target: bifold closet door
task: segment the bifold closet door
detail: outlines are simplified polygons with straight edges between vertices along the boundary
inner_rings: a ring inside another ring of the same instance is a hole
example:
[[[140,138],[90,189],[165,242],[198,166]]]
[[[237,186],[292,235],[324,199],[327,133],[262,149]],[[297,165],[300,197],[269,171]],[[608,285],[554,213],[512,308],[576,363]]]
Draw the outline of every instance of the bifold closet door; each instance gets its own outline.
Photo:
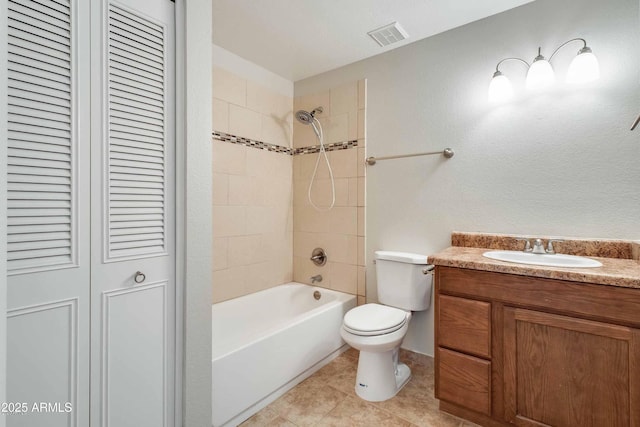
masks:
[[[7,364],[7,415],[1,413],[9,427],[155,427],[174,426],[175,368],[175,152],[174,2],[167,0],[3,0],[0,5],[6,13],[8,76],[7,205],[8,209]]]
[[[92,31],[99,35],[92,39],[92,135],[91,302],[91,425],[97,427],[158,427],[174,425],[175,341],[175,151],[174,3],[169,0],[92,0]]]
[[[89,207],[90,122],[89,108],[89,3],[83,0],[3,0],[7,13],[8,58],[8,157],[7,161],[8,201],[7,378],[7,414],[2,414],[8,426],[43,427],[70,426],[87,426],[89,421],[89,308],[90,304]]]

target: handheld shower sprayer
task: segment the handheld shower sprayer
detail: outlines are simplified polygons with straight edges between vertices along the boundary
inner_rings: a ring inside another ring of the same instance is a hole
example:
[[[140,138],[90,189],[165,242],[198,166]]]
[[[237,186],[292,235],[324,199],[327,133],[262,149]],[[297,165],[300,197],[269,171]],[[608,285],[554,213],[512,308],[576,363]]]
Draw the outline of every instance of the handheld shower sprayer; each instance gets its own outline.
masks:
[[[303,110],[299,110],[295,113],[296,119],[300,122],[305,125],[314,123],[316,113],[322,113],[323,111],[323,107],[319,106],[310,112]]]
[[[314,109],[310,112],[303,110],[298,110],[295,114],[296,119],[301,123],[307,125],[311,125],[318,139],[320,147],[314,170],[311,177],[307,193],[309,203],[318,211],[328,211],[332,209],[335,203],[335,186],[334,179],[331,167],[324,145],[322,127],[319,120],[315,116],[315,114],[323,112],[323,107],[319,106]],[[330,206],[327,208],[319,208],[313,201],[311,195],[312,186],[315,180],[320,159],[323,154],[327,165],[331,181],[332,195],[332,200]]]

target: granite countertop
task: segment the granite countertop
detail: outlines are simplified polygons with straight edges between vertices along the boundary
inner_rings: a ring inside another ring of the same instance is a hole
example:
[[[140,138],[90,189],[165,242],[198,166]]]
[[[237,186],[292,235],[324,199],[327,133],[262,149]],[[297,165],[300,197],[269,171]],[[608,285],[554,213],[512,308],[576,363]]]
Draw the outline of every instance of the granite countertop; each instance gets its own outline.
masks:
[[[501,247],[500,241],[511,241],[515,238],[511,236],[500,236],[495,239],[490,239],[487,234],[453,233],[452,238],[453,246],[428,257],[428,262],[437,266],[444,266],[544,278],[640,289],[640,261],[630,258],[637,251],[629,249],[628,254],[629,258],[615,257],[593,256],[588,250],[584,255],[577,250],[563,252],[558,244],[558,253],[575,252],[572,254],[586,256],[600,261],[603,265],[597,268],[567,268],[520,264],[489,259],[482,256],[484,252],[494,249],[502,249],[513,250],[513,247]],[[612,243],[604,241],[603,248],[608,244],[614,249],[610,253],[603,249],[602,254],[626,254],[625,250],[620,251],[616,245],[627,243],[619,241]],[[566,247],[574,246],[576,240],[567,240]],[[473,240],[473,235],[481,237]]]

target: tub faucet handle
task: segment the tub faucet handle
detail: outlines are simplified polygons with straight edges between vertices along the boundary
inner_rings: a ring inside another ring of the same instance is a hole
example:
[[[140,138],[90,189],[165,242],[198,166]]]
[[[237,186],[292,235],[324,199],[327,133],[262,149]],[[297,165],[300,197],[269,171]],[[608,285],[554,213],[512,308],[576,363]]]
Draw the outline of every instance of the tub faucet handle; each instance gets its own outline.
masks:
[[[315,248],[312,252],[312,257],[311,255],[310,260],[317,266],[323,266],[326,264],[327,260],[327,254],[325,250],[321,248]]]

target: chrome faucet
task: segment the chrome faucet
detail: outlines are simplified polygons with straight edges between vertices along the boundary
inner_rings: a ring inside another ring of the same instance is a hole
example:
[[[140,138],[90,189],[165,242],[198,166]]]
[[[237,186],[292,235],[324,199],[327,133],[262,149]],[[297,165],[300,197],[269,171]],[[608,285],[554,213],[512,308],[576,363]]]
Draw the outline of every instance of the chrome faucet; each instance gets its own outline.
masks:
[[[539,239],[535,239],[532,250],[532,253],[537,254],[546,254],[542,240],[542,239],[537,238]]]
[[[517,241],[524,241],[525,243],[525,247],[523,248],[523,252],[531,252],[532,250],[530,241],[526,238],[516,238]]]
[[[563,239],[549,239],[547,245],[547,247],[545,251],[548,254],[554,254],[556,253],[554,248],[553,246],[553,242],[562,242],[565,240]]]
[[[322,275],[318,274],[318,275],[313,276],[310,278],[313,285],[316,282],[322,282],[323,278]]]
[[[531,242],[526,238],[516,238],[517,241],[525,241],[525,246],[522,252],[528,252],[536,254],[556,254],[555,250],[553,246],[553,242],[560,242],[565,241],[562,239],[549,239],[545,250],[542,239],[538,238],[534,240],[533,247],[531,246]]]

